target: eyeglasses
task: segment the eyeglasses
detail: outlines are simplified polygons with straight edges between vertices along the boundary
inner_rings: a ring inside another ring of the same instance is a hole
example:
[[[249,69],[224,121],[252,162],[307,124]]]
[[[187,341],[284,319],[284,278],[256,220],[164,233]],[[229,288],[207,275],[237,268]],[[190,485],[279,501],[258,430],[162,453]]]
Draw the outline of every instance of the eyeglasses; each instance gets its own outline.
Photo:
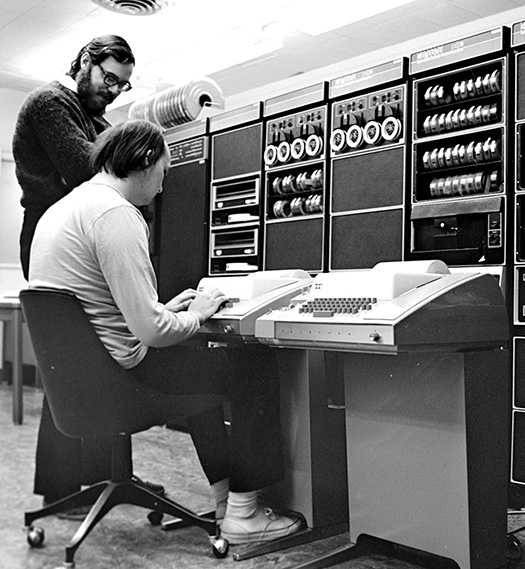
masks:
[[[127,81],[120,81],[115,75],[111,73],[106,71],[101,65],[97,63],[96,66],[99,67],[103,75],[103,80],[105,84],[109,87],[117,86],[119,92],[126,92],[132,89],[132,85]]]

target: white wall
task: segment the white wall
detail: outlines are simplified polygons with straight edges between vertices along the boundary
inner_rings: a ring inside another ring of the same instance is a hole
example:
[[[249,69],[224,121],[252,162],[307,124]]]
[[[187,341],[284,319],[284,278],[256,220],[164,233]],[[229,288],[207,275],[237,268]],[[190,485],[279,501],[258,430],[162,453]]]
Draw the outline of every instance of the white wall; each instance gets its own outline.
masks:
[[[0,88],[0,232],[0,290],[10,290],[22,288],[25,284],[19,261],[19,246],[18,242],[23,213],[20,203],[21,191],[16,179],[11,144],[17,113],[26,95],[20,92]],[[24,329],[24,339],[23,343],[24,363],[34,364],[34,355],[26,329]],[[5,335],[5,326],[1,326],[0,331],[0,350],[5,337],[6,343],[5,351],[7,359],[11,360],[12,346],[9,335]]]
[[[14,169],[14,164],[11,149],[11,144],[17,113],[26,95],[20,92],[6,89],[0,89],[0,152],[1,159],[0,166],[0,289],[6,289],[19,288],[25,284],[22,274],[19,261],[19,248],[18,241],[22,220],[23,211],[20,203],[21,191],[16,180]]]

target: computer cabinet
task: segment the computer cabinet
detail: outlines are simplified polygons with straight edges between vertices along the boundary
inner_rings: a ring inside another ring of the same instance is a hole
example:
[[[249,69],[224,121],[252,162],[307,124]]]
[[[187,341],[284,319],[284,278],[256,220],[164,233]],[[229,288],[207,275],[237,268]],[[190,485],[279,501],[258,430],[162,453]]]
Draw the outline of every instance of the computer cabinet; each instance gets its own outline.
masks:
[[[214,116],[210,120],[211,144],[212,148],[211,167],[209,239],[209,274],[240,274],[257,270],[262,268],[262,203],[261,199],[262,137],[261,104],[259,103]]]
[[[413,55],[411,59],[411,70],[414,76],[413,137],[413,165],[411,207],[411,236],[410,259],[438,258],[453,266],[506,265],[508,210],[509,206],[507,153],[509,136],[507,129],[508,107],[508,57],[504,54],[506,33],[501,29],[496,29]]]
[[[321,83],[264,101],[265,135],[264,161],[265,175],[265,225],[264,268],[268,270],[295,267],[314,273],[323,271],[325,262],[325,205],[327,198],[326,158],[327,150],[327,126],[326,83]]]
[[[329,163],[331,188],[329,214],[329,270],[369,268],[382,261],[404,260],[406,224],[405,217],[406,189],[409,183],[407,145],[410,134],[408,96],[405,59],[400,59],[334,79],[330,83],[329,93],[331,118],[330,155]]]
[[[151,232],[152,244],[152,256],[157,275],[159,299],[164,303],[186,288],[195,288],[201,278],[207,274],[208,238],[208,203],[210,172],[208,121],[206,119],[171,128],[164,133],[170,150],[170,169],[164,181],[163,191],[154,202],[154,226]]]

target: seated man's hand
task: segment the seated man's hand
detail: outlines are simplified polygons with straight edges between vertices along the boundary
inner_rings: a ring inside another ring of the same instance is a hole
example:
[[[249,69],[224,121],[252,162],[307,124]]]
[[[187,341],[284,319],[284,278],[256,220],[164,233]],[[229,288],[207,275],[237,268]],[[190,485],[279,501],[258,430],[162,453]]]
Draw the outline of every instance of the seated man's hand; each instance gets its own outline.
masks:
[[[216,312],[223,303],[227,301],[227,297],[222,292],[215,288],[198,293],[187,310],[196,314],[200,321],[201,325]]]
[[[198,293],[193,289],[186,289],[165,304],[165,308],[174,313],[182,311],[187,310],[193,300],[194,300]]]

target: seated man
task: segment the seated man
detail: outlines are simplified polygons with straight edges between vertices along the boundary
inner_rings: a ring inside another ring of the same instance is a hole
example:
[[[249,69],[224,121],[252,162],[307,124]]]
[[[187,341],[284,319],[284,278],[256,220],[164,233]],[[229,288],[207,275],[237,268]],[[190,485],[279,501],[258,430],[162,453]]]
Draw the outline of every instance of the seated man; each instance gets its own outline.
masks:
[[[148,121],[134,120],[112,127],[103,133],[95,144],[92,162],[96,175],[49,208],[38,223],[32,246],[29,285],[70,289],[79,298],[101,340],[114,358],[136,378],[156,390],[169,396],[202,395],[224,395],[231,407],[231,433],[226,432],[222,410],[214,396],[212,409],[190,411],[189,427],[201,464],[214,492],[217,518],[223,536],[232,544],[276,539],[297,531],[301,524],[298,519],[278,515],[258,503],[258,490],[282,479],[283,467],[279,415],[279,388],[273,353],[264,347],[226,352],[221,349],[196,348],[178,344],[193,335],[227,298],[218,289],[198,293],[189,288],[164,305],[158,301],[155,275],[149,258],[147,226],[137,207],[148,204],[162,189],[163,179],[170,166],[169,150],[160,129]]]

